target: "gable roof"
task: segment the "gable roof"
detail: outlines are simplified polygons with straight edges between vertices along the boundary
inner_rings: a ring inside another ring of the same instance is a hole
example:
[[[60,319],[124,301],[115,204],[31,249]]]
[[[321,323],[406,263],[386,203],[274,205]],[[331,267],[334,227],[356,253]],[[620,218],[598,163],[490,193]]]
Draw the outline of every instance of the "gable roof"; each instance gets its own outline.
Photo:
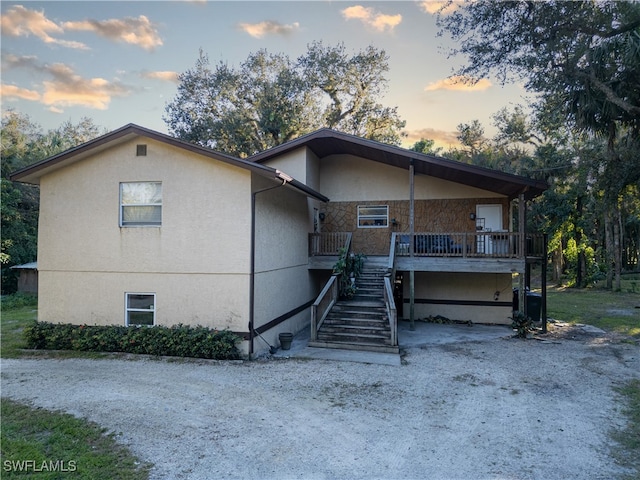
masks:
[[[302,147],[307,147],[320,158],[336,154],[348,154],[408,170],[412,160],[416,174],[426,175],[478,188],[504,195],[512,199],[523,193],[526,199],[531,199],[543,193],[549,187],[545,182],[459,162],[441,157],[424,154],[398,147],[324,128],[252,156],[247,159],[256,163],[263,163],[277,156]]]
[[[129,124],[97,138],[21,169],[10,175],[11,180],[38,185],[42,176],[88,157],[113,146],[130,140],[138,136],[146,137],[166,144],[238,167],[248,170],[264,177],[285,183],[304,194],[327,203],[328,198],[276,169],[221,153],[211,149],[187,142],[171,136],[133,124]]]

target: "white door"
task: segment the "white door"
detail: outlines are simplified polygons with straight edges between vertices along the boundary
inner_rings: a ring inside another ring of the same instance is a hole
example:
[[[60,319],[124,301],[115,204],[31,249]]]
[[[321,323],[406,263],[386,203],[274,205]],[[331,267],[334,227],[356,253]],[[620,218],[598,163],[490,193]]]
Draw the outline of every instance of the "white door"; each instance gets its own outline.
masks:
[[[482,230],[477,232],[493,232],[503,230],[502,221],[502,204],[490,204],[486,205],[476,205],[476,218],[478,224],[483,223],[484,225]],[[492,239],[490,234],[486,235],[479,235],[477,243],[477,253],[483,253],[490,254],[494,253],[494,247],[492,243]],[[484,218],[483,222],[479,221]]]

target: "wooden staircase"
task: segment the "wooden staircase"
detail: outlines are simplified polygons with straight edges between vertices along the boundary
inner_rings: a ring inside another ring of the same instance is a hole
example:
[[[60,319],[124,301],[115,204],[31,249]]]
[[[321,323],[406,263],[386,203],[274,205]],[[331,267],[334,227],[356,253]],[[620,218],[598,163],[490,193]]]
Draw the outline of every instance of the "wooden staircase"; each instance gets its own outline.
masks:
[[[384,276],[387,272],[384,267],[365,263],[362,273],[356,281],[356,293],[352,299],[337,301],[328,314],[317,333],[317,340],[308,344],[313,347],[335,348],[372,351],[388,353],[399,353],[399,346],[392,346],[389,321],[384,301]]]

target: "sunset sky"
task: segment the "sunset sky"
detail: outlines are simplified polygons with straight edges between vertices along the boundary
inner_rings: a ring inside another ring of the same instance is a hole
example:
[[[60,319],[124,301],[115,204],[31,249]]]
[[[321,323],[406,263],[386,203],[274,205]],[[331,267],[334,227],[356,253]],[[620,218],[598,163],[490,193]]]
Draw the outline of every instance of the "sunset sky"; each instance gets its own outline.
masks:
[[[397,106],[400,117],[407,121],[405,147],[424,137],[436,140],[438,145],[446,147],[455,144],[456,125],[478,119],[484,125],[487,136],[492,136],[491,116],[501,108],[524,103],[524,90],[518,85],[500,86],[492,78],[482,79],[471,88],[450,78],[453,71],[464,59],[447,59],[447,37],[438,37],[433,13],[440,5],[436,2],[402,1],[326,1],[233,1],[135,1],[1,2],[2,112],[12,109],[28,115],[46,130],[60,126],[65,121],[77,122],[84,116],[91,117],[98,126],[112,130],[130,122],[166,133],[168,128],[162,118],[166,105],[177,94],[177,75],[194,66],[201,47],[214,65],[221,61],[236,67],[252,53],[262,48],[271,53],[286,53],[292,60],[303,54],[312,41],[321,41],[326,45],[344,44],[351,55],[371,44],[389,54],[388,91],[380,101],[386,106]]]

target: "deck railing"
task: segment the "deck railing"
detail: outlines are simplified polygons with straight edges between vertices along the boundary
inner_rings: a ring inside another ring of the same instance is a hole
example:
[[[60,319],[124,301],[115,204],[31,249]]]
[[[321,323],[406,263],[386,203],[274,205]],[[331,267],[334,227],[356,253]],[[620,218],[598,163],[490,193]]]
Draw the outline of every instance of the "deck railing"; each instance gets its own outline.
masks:
[[[351,232],[330,232],[326,233],[313,233],[309,234],[309,256],[334,256],[339,255],[339,250],[345,247],[348,251],[351,240],[352,234]]]
[[[414,243],[414,256],[472,257],[510,258],[541,257],[544,253],[544,235],[527,233],[524,237],[519,233],[502,231],[481,231],[477,232],[470,232],[416,233]],[[410,234],[394,233],[392,237],[392,243],[395,247],[395,256],[410,256]]]

